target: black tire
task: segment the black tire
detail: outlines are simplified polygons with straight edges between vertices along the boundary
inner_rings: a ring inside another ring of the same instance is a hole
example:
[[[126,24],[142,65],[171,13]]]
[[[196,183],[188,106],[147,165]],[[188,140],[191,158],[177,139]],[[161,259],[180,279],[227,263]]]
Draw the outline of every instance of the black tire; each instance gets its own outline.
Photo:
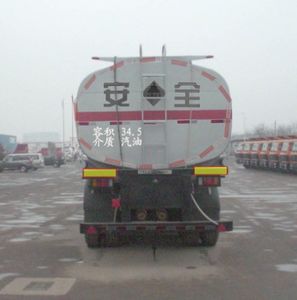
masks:
[[[210,194],[208,188],[198,188],[194,194],[194,198],[196,199],[197,203],[204,213],[205,213],[212,219],[216,221],[220,220],[220,204],[218,192],[217,188],[213,187]],[[183,215],[183,221],[207,221],[205,217],[202,215],[194,204],[190,196],[190,190],[189,192],[189,196],[184,208]]]
[[[219,236],[219,232],[217,231],[209,231],[207,232],[201,233],[200,236],[201,244],[202,246],[211,247],[215,246],[218,240]]]
[[[86,243],[89,248],[98,248],[100,245],[100,239],[98,235],[96,234],[85,234],[85,239]]]

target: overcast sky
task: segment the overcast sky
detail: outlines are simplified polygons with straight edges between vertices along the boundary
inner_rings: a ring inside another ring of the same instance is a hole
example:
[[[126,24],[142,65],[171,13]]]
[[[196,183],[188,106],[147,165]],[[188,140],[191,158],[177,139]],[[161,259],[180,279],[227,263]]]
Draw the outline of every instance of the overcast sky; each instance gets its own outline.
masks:
[[[139,44],[143,45],[144,55],[160,55],[162,44],[167,44],[167,55],[215,55],[213,60],[197,61],[201,65],[216,70],[227,80],[233,100],[233,133],[239,133],[260,123],[272,126],[275,121],[279,124],[288,124],[297,120],[297,5],[295,0],[249,0],[245,1],[235,0],[185,0],[181,1],[167,0],[84,1],[74,0],[1,0],[0,8],[0,133],[17,135],[20,140],[23,134],[34,131],[53,131],[62,132],[62,108],[61,103],[64,98],[65,107],[66,137],[71,136],[71,94],[75,96],[80,83],[86,75],[102,67],[100,63],[90,60],[91,56],[137,56]]]

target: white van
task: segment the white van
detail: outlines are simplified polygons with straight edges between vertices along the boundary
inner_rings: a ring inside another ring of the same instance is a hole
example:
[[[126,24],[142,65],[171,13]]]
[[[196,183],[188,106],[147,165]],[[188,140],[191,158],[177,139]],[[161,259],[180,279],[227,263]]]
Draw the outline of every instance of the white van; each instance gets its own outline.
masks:
[[[44,159],[41,153],[27,153],[29,154],[25,154],[32,160],[33,169],[35,169],[35,170],[39,168],[44,167]]]

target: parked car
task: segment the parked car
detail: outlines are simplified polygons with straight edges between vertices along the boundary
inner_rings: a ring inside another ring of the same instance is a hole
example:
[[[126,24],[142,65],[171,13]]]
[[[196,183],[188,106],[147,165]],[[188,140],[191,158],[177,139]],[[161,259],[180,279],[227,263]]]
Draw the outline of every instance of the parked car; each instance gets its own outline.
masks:
[[[44,159],[42,155],[43,154],[37,153],[28,153],[30,154],[26,154],[32,159],[33,169],[35,170],[39,168],[44,167]]]
[[[27,153],[25,154],[10,154],[6,156],[5,157],[0,163],[0,172],[1,172],[6,169],[9,170],[19,170],[22,172],[26,172],[31,169],[31,170],[35,170],[43,166],[44,165],[42,155],[37,153]]]

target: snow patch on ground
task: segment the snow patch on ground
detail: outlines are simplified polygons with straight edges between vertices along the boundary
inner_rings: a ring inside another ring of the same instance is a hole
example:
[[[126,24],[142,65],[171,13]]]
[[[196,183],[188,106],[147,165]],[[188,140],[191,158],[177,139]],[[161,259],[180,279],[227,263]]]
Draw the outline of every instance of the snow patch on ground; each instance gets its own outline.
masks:
[[[293,273],[297,272],[297,264],[279,264],[275,266],[278,271],[287,272],[289,272]]]
[[[58,260],[61,262],[77,262],[78,259],[74,258],[62,258]]]
[[[0,280],[1,280],[7,277],[15,276],[19,276],[21,274],[17,273],[0,273]]]
[[[11,242],[22,242],[31,241],[31,239],[27,238],[15,238],[8,240]]]

